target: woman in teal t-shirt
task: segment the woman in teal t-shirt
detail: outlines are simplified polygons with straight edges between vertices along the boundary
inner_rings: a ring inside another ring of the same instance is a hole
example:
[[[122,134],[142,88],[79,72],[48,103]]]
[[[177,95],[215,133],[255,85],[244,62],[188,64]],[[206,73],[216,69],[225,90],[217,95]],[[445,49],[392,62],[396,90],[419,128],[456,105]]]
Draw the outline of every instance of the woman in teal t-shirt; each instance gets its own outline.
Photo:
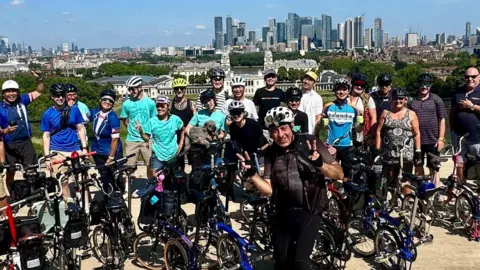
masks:
[[[138,122],[136,126],[144,141],[152,140],[152,146],[153,154],[151,158],[151,168],[154,173],[164,168],[168,162],[176,158],[176,157],[183,145],[184,141],[184,129],[182,120],[178,116],[169,114],[169,107],[170,101],[167,96],[159,96],[156,101],[156,106],[158,115],[149,119],[143,127]],[[181,136],[180,137],[177,144],[177,136]]]

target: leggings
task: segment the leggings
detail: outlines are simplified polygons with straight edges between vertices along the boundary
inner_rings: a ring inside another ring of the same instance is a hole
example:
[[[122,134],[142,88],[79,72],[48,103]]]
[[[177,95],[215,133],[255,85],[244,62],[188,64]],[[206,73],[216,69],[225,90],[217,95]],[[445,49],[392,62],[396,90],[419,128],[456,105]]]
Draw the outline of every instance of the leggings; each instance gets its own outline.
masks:
[[[315,241],[317,237],[318,231],[321,225],[319,216],[311,214],[305,210],[300,208],[293,209],[286,209],[278,213],[275,221],[272,225],[273,241],[274,250],[275,270],[310,270],[310,256],[312,252]]]

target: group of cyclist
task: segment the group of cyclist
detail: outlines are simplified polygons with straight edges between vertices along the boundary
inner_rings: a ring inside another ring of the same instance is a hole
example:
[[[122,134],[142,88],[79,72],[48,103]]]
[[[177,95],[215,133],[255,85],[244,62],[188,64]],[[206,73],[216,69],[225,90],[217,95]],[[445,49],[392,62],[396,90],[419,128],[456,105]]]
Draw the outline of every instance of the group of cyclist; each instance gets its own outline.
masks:
[[[211,120],[216,126],[214,139],[225,139],[228,135],[233,143],[227,146],[224,157],[230,161],[240,161],[242,174],[262,194],[272,197],[276,210],[275,220],[272,224],[274,255],[276,269],[309,269],[309,255],[314,246],[315,235],[321,225],[317,215],[327,209],[326,177],[345,181],[349,180],[353,152],[356,147],[368,147],[374,156],[386,151],[390,158],[398,158],[397,147],[411,137],[415,138],[404,146],[404,171],[412,171],[414,166],[417,174],[424,174],[423,166],[426,153],[438,154],[445,145],[446,111],[443,100],[430,91],[435,77],[423,73],[417,78],[418,88],[416,95],[409,98],[404,88],[392,88],[392,76],[386,73],[376,77],[377,91],[366,93],[369,88],[367,75],[358,73],[335,81],[333,88],[335,100],[324,105],[322,97],[313,89],[319,76],[311,71],[305,74],[300,88],[293,87],[284,91],[276,87],[277,75],[274,69],[264,72],[265,87],[258,89],[252,100],[245,98],[245,79],[237,76],[231,80],[232,96],[224,87],[226,75],[222,69],[213,69],[210,74],[211,88],[201,92],[196,102],[186,99],[187,80],[180,78],[174,79],[172,85],[175,94],[172,100],[163,94],[153,100],[142,91],[143,79],[136,75],[125,81],[130,97],[123,102],[120,117],[113,110],[118,95],[112,89],[100,92],[98,107],[90,110],[78,100],[79,90],[75,85],[54,84],[50,88],[52,105],[41,117],[44,155],[56,152],[60,154],[46,162],[46,166],[53,174],[59,170],[53,165],[54,158],[61,159],[75,151],[85,154],[88,149],[86,130],[90,129],[93,134],[90,150],[98,152],[94,157],[97,166],[109,163],[123,155],[123,145],[120,139],[120,121],[128,128],[124,153],[136,155],[128,161],[135,164],[140,154],[146,163],[149,178],[176,158],[180,171],[185,169],[184,156],[178,158],[193,127],[202,127]],[[1,129],[0,162],[34,164],[37,158],[33,146],[27,106],[42,94],[45,87],[40,72],[33,72],[39,84],[33,92],[21,95],[18,83],[10,79],[2,84],[3,100],[0,105],[0,125]],[[476,127],[480,122],[480,102],[479,71],[473,67],[465,71],[465,85],[457,89],[453,98],[450,114],[451,131],[454,136],[469,133],[466,151],[475,156],[480,156],[480,145]],[[202,155],[202,145],[194,141],[187,156],[193,170]],[[13,181],[13,170],[3,177],[5,184],[0,184],[1,203],[6,204],[7,192]],[[263,174],[255,164],[253,154],[262,152]],[[111,179],[111,170],[104,168],[99,172],[104,183]],[[327,142],[322,142],[319,136],[322,129],[327,131]],[[465,180],[462,170],[458,170],[461,182]],[[69,190],[64,188],[66,199],[70,197]]]

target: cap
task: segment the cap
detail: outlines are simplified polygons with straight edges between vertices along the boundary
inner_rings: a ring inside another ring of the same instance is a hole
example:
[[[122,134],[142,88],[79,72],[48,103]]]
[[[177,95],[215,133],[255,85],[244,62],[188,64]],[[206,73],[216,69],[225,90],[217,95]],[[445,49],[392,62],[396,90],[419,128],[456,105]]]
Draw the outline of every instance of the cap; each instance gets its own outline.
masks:
[[[304,75],[307,76],[311,78],[315,81],[317,81],[318,77],[318,76],[315,72],[311,71],[308,72]]]
[[[19,86],[17,82],[13,80],[9,80],[5,81],[2,85],[2,91],[10,89],[14,89],[18,90],[19,88]]]
[[[268,69],[264,71],[264,77],[268,76],[269,75],[273,75],[277,76],[277,74],[275,70],[271,69]]]

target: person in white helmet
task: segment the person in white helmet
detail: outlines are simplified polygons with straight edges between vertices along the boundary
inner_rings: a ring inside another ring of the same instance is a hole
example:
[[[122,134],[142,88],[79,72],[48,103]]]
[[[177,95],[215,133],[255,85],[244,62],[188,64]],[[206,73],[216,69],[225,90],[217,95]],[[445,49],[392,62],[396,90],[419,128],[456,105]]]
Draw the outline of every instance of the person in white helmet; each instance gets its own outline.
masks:
[[[229,107],[232,101],[241,101],[245,107],[244,109],[246,113],[246,117],[254,120],[258,122],[258,116],[257,111],[255,105],[252,100],[245,98],[245,79],[239,76],[235,76],[231,81],[231,86],[232,90],[233,98],[227,100],[224,105],[222,111],[227,117],[227,123],[228,127],[232,122],[232,119],[230,118]]]
[[[139,76],[133,76],[126,81],[126,85],[130,94],[130,98],[123,103],[120,118],[125,126],[127,127],[127,135],[125,145],[125,149],[126,155],[135,154],[135,157],[133,157],[128,160],[128,164],[133,165],[137,162],[138,154],[141,154],[143,159],[147,165],[147,177],[150,178],[153,176],[150,164],[152,152],[151,143],[149,142],[145,142],[136,127],[138,125],[145,125],[149,119],[156,116],[157,112],[155,102],[143,93],[142,87],[143,79]]]

